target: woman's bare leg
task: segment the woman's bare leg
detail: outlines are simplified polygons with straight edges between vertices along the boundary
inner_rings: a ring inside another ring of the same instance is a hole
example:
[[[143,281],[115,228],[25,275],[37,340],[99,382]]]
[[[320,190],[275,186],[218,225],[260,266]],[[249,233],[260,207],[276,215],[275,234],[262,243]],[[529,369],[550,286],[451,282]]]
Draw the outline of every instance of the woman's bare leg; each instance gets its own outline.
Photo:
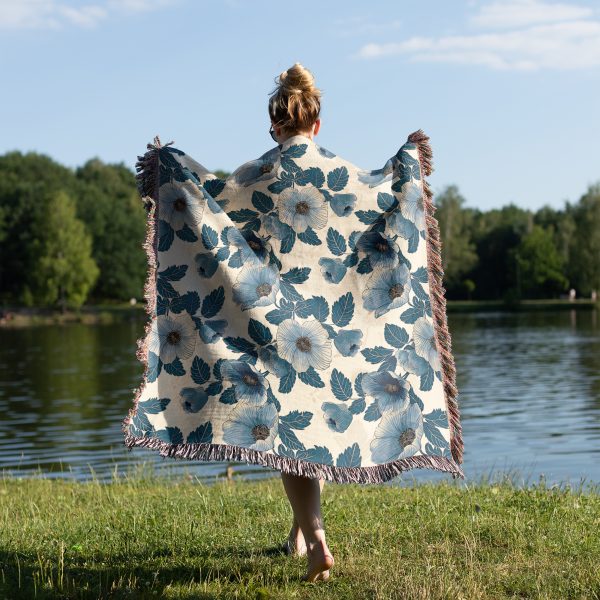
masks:
[[[293,514],[293,521],[287,540],[289,544],[288,548],[290,549],[291,553],[301,556],[305,555],[307,552],[305,539],[297,519],[295,512]],[[320,492],[322,492],[325,480],[319,478]]]
[[[299,527],[304,537],[308,558],[307,574],[302,578],[306,581],[313,581],[327,578],[329,569],[333,566],[334,560],[326,542],[321,512],[320,497],[322,484],[319,479],[294,475],[281,472],[282,481]]]

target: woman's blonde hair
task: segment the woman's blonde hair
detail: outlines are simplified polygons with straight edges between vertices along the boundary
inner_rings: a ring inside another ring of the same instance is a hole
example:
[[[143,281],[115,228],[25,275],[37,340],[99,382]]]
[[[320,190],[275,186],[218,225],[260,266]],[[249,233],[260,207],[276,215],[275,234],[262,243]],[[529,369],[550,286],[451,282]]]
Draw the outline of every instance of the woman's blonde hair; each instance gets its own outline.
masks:
[[[297,61],[293,66],[280,74],[276,80],[277,86],[271,93],[268,106],[270,116],[276,126],[281,127],[285,133],[295,133],[299,131],[308,131],[319,117],[320,113],[320,105],[321,91],[314,86],[314,78],[311,72]]]

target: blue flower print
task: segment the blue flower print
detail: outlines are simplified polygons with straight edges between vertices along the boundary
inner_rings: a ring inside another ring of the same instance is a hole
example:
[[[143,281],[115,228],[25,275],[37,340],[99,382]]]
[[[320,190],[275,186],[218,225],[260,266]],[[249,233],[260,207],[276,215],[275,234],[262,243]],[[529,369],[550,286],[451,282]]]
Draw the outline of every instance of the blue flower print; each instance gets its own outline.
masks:
[[[268,346],[260,347],[258,350],[258,357],[268,371],[273,373],[280,378],[288,374],[290,369],[290,363],[279,357],[274,346],[270,343]]]
[[[418,231],[414,223],[403,216],[400,212],[396,210],[388,217],[388,223],[390,230],[402,238],[407,240],[412,238]]]
[[[159,209],[160,218],[170,224],[174,230],[180,230],[186,224],[191,228],[197,227],[201,224],[204,209],[206,205],[206,200],[203,192],[195,183],[190,180],[176,184],[169,182],[162,185],[159,192],[160,196]]]
[[[269,261],[271,246],[264,237],[259,236],[251,229],[240,230],[236,227],[229,227],[226,234],[227,240],[229,244],[240,249],[242,260],[244,263],[251,262],[265,263]]]
[[[278,147],[262,155],[259,159],[249,161],[237,168],[230,176],[236,183],[245,187],[250,185],[259,181],[266,181],[272,179],[276,176],[279,167],[280,159]]]
[[[399,307],[408,302],[409,296],[411,290],[410,277],[410,272],[404,263],[393,269],[385,269],[374,272],[363,292],[363,304],[364,308],[371,311],[375,311],[376,319],[391,310]]]
[[[321,273],[323,278],[330,283],[337,284],[344,278],[347,268],[340,259],[334,259],[325,257],[321,257],[318,262],[321,267]]]
[[[331,343],[327,331],[319,321],[314,319],[301,322],[295,319],[287,319],[280,324],[277,331],[277,351],[281,357],[291,363],[298,372],[303,372],[312,367],[319,370],[327,369],[331,363],[332,353]]]
[[[275,268],[268,266],[246,266],[242,270],[233,286],[233,291],[232,296],[234,301],[241,306],[243,310],[259,306],[266,306],[274,303],[280,287],[280,280],[279,273]]]
[[[321,146],[315,143],[315,146],[321,155],[327,158],[333,158],[337,155],[336,154]]]
[[[229,322],[225,319],[217,319],[215,320],[211,320],[203,321],[198,328],[201,340],[206,344],[211,344],[222,338]]]
[[[336,432],[344,432],[350,424],[352,420],[352,415],[346,406],[330,402],[323,402],[321,407],[325,421],[330,429]]]
[[[223,378],[229,381],[235,386],[234,393],[238,401],[245,401],[254,404],[260,404],[267,400],[267,383],[264,376],[248,363],[240,360],[226,359],[221,363],[220,372]]]
[[[266,451],[274,448],[274,441],[278,434],[278,412],[274,403],[267,402],[259,406],[245,403],[236,404],[223,425],[223,439],[225,443],[262,451]]]
[[[206,391],[201,387],[185,387],[180,392],[182,409],[186,412],[196,413],[202,409],[208,401],[209,397]]]
[[[383,168],[372,170],[358,170],[358,178],[360,182],[368,184],[372,188],[392,179],[392,176],[394,167],[395,157],[391,157],[385,164]]]
[[[356,355],[360,347],[363,334],[361,330],[340,330],[334,338],[334,344],[335,346],[342,356],[352,356]]]
[[[412,182],[406,182],[404,185],[409,187],[406,191],[403,190],[400,196],[400,209],[403,216],[413,223],[419,230],[423,230],[426,224],[425,217],[425,212],[423,194],[420,186]]]
[[[337,193],[333,195],[330,204],[332,209],[335,214],[342,217],[350,215],[353,211],[357,200],[356,195],[352,193]]]
[[[399,249],[396,243],[390,238],[377,231],[367,231],[356,240],[356,248],[364,252],[368,255],[370,263],[374,267],[393,268],[399,264],[399,260],[398,253]]]
[[[277,204],[279,219],[290,226],[297,233],[305,232],[308,227],[314,229],[321,229],[326,225],[328,218],[328,209],[322,194],[318,188],[311,184],[307,184],[301,188],[295,188],[289,187],[284,189],[279,196]]]
[[[213,276],[217,269],[218,265],[218,261],[212,253],[208,252],[198,253],[195,257],[196,269],[199,275],[204,278],[209,278]]]
[[[149,349],[160,358],[164,364],[169,364],[177,358],[184,359],[190,358],[194,353],[198,336],[197,335],[194,324],[188,312],[184,311],[180,314],[162,315],[157,316],[153,322],[149,334]]]
[[[422,412],[416,403],[412,403],[403,411],[392,410],[383,415],[376,429],[370,445],[372,461],[381,464],[398,459],[406,458],[415,454],[421,449],[421,441],[424,433]]]
[[[406,408],[410,402],[409,391],[410,385],[405,379],[397,377],[392,373],[388,371],[379,371],[372,373],[368,373],[363,376],[361,382],[361,386],[366,395],[374,397],[377,403],[379,409],[382,414],[390,410],[402,410]]]
[[[289,229],[287,225],[281,222],[277,215],[273,214],[267,214],[262,220],[262,224],[266,232],[273,237],[280,240],[285,238]]]
[[[408,347],[397,352],[398,363],[404,370],[419,376],[423,375],[428,372],[429,366],[428,361],[417,354],[414,348]]]
[[[434,331],[432,323],[425,317],[420,317],[414,322],[413,334],[416,353],[428,361],[434,371],[439,371],[441,368],[440,356],[436,344]]]

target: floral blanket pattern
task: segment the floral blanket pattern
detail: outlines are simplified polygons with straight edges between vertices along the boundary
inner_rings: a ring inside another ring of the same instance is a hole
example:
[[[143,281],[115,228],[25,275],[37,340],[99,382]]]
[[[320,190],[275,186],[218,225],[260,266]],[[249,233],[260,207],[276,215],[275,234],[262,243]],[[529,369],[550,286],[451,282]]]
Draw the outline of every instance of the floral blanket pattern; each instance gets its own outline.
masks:
[[[136,353],[146,368],[133,405],[122,424],[126,445],[149,447],[168,457],[213,461],[240,461],[337,482],[379,483],[414,467],[438,469],[462,477],[462,444],[453,359],[446,317],[439,232],[426,176],[432,171],[429,138],[419,129],[381,169],[364,170],[302,135],[295,135],[221,179],[184,152],[156,138],[138,162],[139,190],[148,212],[146,248],[149,265],[145,291],[149,319]]]

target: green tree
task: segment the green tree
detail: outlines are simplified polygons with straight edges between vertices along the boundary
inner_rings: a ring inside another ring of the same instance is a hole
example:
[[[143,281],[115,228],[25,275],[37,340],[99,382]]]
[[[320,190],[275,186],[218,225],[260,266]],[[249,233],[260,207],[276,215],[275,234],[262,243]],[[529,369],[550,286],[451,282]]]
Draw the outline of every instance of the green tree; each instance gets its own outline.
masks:
[[[41,199],[56,191],[64,190],[76,197],[77,182],[72,171],[45,155],[32,152],[24,154],[15,150],[0,157],[0,295],[3,302],[34,302],[26,281],[37,267],[37,255],[33,243],[39,232],[33,230],[37,224],[44,222],[41,215],[45,206]]]
[[[0,302],[34,304],[72,300],[75,304],[83,297],[94,300],[122,300],[142,296],[147,267],[143,244],[146,231],[146,215],[136,187],[135,174],[125,164],[106,164],[94,157],[75,170],[62,166],[46,155],[14,151],[0,157]],[[575,205],[567,202],[563,210],[546,205],[536,211],[525,210],[513,204],[487,211],[467,207],[455,184],[448,186],[435,197],[435,217],[439,221],[445,286],[449,298],[516,299],[522,296],[552,295],[568,286],[574,286],[580,296],[600,289],[600,183],[593,184]],[[84,264],[84,271],[91,271],[85,238],[91,236],[91,257],[99,270],[97,277],[76,281],[65,264]],[[71,225],[71,237],[78,242],[63,239],[49,206],[54,206]],[[49,223],[55,236],[66,244],[62,256],[55,242],[49,239]],[[230,173],[215,169],[214,174],[225,179]],[[60,191],[67,196],[56,199]],[[69,212],[74,205],[75,217]]]
[[[31,242],[36,254],[36,268],[30,275],[28,287],[35,302],[44,305],[59,305],[64,311],[68,306],[77,307],[84,303],[91,288],[99,275],[99,270],[91,255],[92,241],[82,221],[77,218],[74,200],[65,191],[53,192],[44,202],[45,209],[41,212],[42,221],[35,228],[39,236]]]
[[[592,289],[600,290],[600,182],[590,186],[573,209],[573,214],[576,230],[571,239],[570,248],[570,265],[569,270],[572,275],[572,284],[580,295],[588,296]]]
[[[473,212],[462,207],[466,200],[459,194],[457,186],[451,184],[442,193],[438,194],[435,200],[436,207],[435,216],[439,223],[442,246],[442,263],[444,271],[444,285],[447,290],[447,297],[463,294],[465,289],[464,283],[465,275],[474,269],[478,261],[475,246],[471,238],[471,233],[473,217]]]
[[[476,214],[473,220],[473,234],[479,259],[477,266],[469,276],[475,283],[475,293],[476,299],[501,299],[511,290],[515,290],[517,285],[516,277],[515,260],[511,250],[517,246],[530,227],[530,212],[511,203],[504,207]]]
[[[510,255],[515,259],[517,268],[516,285],[519,297],[530,297],[528,298],[555,296],[557,292],[564,291],[568,284],[568,280],[563,273],[563,260],[554,243],[552,232],[545,229],[538,225],[533,225],[531,231],[524,236],[518,246],[510,251]]]
[[[93,255],[100,269],[100,275],[90,295],[96,298],[112,298],[127,301],[130,297],[142,298],[147,265],[143,248],[146,226],[146,214],[136,187],[135,177],[129,168],[122,164],[108,165],[96,158],[92,158],[75,171],[80,187],[78,198],[78,216],[85,222],[93,240]]]
[[[472,280],[467,278],[463,280],[462,284],[465,291],[467,295],[467,299],[470,300],[472,299],[472,295],[476,287],[476,284]]]

